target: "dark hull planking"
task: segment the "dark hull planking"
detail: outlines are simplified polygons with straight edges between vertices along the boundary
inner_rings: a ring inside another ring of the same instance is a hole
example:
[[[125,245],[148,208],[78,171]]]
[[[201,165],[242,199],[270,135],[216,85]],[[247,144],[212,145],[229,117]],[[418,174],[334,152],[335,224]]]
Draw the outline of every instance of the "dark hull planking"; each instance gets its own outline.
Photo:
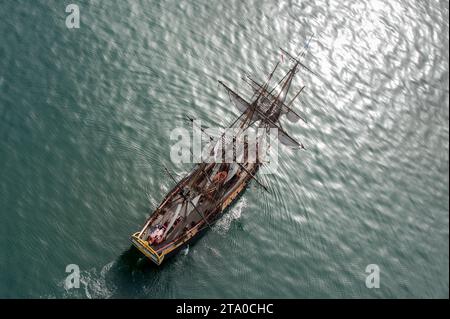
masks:
[[[183,240],[174,242],[163,249],[162,251],[158,250],[155,251],[147,242],[138,237],[138,233],[133,234],[131,237],[132,244],[142,253],[157,265],[161,265],[163,261],[177,254],[181,250],[189,245],[193,244],[205,234],[209,227],[208,225],[204,225],[190,236]],[[214,224],[224,213],[228,207],[236,201],[245,190],[247,185],[252,178],[249,174],[243,181],[243,182],[239,184],[235,191],[218,203],[216,210],[211,213],[208,221],[210,225]],[[254,175],[258,170],[258,166],[256,166],[250,171]],[[166,198],[178,187],[178,185],[169,192]]]

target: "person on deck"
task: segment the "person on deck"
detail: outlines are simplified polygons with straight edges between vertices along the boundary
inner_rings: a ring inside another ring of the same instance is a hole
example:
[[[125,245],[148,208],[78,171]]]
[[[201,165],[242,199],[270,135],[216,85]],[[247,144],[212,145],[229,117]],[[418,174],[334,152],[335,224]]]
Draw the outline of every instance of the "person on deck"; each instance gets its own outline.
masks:
[[[162,241],[162,237],[164,233],[164,227],[158,224],[148,237],[148,240],[147,240],[150,245],[154,243],[159,243]]]

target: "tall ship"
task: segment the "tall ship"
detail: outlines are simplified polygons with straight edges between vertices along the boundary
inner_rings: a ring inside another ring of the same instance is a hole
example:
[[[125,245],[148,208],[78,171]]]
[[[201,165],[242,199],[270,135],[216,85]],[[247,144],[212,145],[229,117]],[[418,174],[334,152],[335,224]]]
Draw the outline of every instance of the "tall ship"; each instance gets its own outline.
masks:
[[[157,265],[161,265],[163,261],[200,237],[222,216],[224,212],[238,197],[252,180],[265,190],[270,191],[256,176],[258,171],[264,163],[262,154],[257,154],[264,136],[276,129],[278,142],[291,148],[304,149],[303,145],[292,137],[284,130],[280,121],[283,115],[290,122],[306,121],[293,108],[293,104],[305,87],[300,88],[292,98],[287,99],[295,75],[302,69],[313,72],[300,61],[306,51],[294,56],[281,49],[289,68],[279,80],[272,84],[274,75],[280,65],[279,61],[268,76],[265,82],[259,82],[248,76],[244,76],[245,82],[249,85],[252,94],[249,98],[245,98],[221,81],[219,81],[240,113],[230,126],[236,134],[231,138],[225,138],[224,134],[216,137],[208,136],[211,146],[210,155],[218,161],[203,161],[195,165],[191,171],[179,181],[166,169],[167,173],[175,185],[146,221],[141,229],[130,237],[134,246]],[[256,140],[256,157],[251,159],[249,155],[250,144],[247,138],[238,147],[236,141],[250,130],[260,132]],[[233,161],[223,161],[223,155],[228,148],[233,150]],[[195,124],[194,120],[188,116],[188,120]],[[201,131],[205,133],[204,129],[200,127]]]

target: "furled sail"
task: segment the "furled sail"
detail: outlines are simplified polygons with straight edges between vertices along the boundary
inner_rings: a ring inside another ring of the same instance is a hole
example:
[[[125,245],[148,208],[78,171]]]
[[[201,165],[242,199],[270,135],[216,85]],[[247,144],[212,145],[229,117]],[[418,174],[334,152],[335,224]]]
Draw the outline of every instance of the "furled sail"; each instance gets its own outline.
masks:
[[[250,105],[248,102],[232,90],[226,86],[225,87],[230,97],[230,98],[240,112],[244,112],[247,111]]]
[[[183,203],[179,203],[176,209],[176,211],[174,215],[170,221],[170,222],[165,230],[165,231],[162,237],[165,238],[165,237],[170,229],[171,228],[178,217],[185,202],[181,202]]]
[[[272,94],[274,93],[269,92],[263,88],[261,84],[252,79],[248,77],[244,78],[251,87],[255,96],[262,92],[261,97],[260,95],[258,106],[261,111],[266,112],[270,106],[275,105],[275,112],[281,104],[281,113],[286,115],[286,117],[290,122],[294,123],[298,122],[299,118],[303,120],[300,115],[299,115],[288,106],[280,101],[277,97]],[[290,105],[300,93],[304,87],[301,88],[301,89],[288,105]]]
[[[185,217],[189,216],[191,212],[196,208],[194,207],[198,205],[197,204],[201,196],[201,194],[197,196],[192,200],[192,204],[190,201],[188,204],[187,211],[186,209]]]
[[[236,163],[232,163],[231,165],[230,163],[230,168],[226,179],[225,179],[224,183],[226,183],[233,178],[239,169],[240,166]]]
[[[283,107],[282,112],[283,113],[285,114],[287,119],[291,122],[294,123],[298,122],[301,118],[299,115],[292,111],[288,109]]]
[[[278,138],[280,143],[289,147],[296,148],[300,147],[303,148],[303,145],[299,143],[282,130],[278,130]]]
[[[243,113],[246,112],[253,112],[252,122],[260,119],[256,111],[254,113],[252,108],[255,106],[249,103],[243,98],[238,94],[235,92],[221,81],[218,82],[227,90],[227,91],[229,95],[230,99],[239,111]]]
[[[221,165],[220,163],[216,164],[215,164],[212,170],[212,172],[210,176],[210,180],[209,178],[208,180],[205,187],[208,187],[211,183],[212,178],[217,174]]]

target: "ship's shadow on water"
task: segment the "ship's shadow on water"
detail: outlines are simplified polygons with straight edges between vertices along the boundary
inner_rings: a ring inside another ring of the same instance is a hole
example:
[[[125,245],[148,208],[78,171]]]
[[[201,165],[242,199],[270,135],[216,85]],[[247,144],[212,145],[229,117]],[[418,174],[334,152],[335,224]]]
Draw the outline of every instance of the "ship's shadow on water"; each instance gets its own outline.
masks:
[[[159,267],[148,259],[143,256],[134,246],[130,246],[128,249],[121,254],[117,261],[118,266],[121,266],[121,268],[124,272],[129,271],[131,272],[136,270],[145,271],[158,271]]]
[[[150,273],[157,273],[174,262],[177,258],[177,255],[181,254],[182,254],[181,250],[178,254],[166,260],[165,259],[163,264],[159,266],[154,263],[148,258],[144,256],[141,252],[133,246],[130,246],[127,250],[122,253],[117,260],[117,266],[120,266],[122,271],[126,272],[127,271],[133,272],[134,271],[138,271]]]

